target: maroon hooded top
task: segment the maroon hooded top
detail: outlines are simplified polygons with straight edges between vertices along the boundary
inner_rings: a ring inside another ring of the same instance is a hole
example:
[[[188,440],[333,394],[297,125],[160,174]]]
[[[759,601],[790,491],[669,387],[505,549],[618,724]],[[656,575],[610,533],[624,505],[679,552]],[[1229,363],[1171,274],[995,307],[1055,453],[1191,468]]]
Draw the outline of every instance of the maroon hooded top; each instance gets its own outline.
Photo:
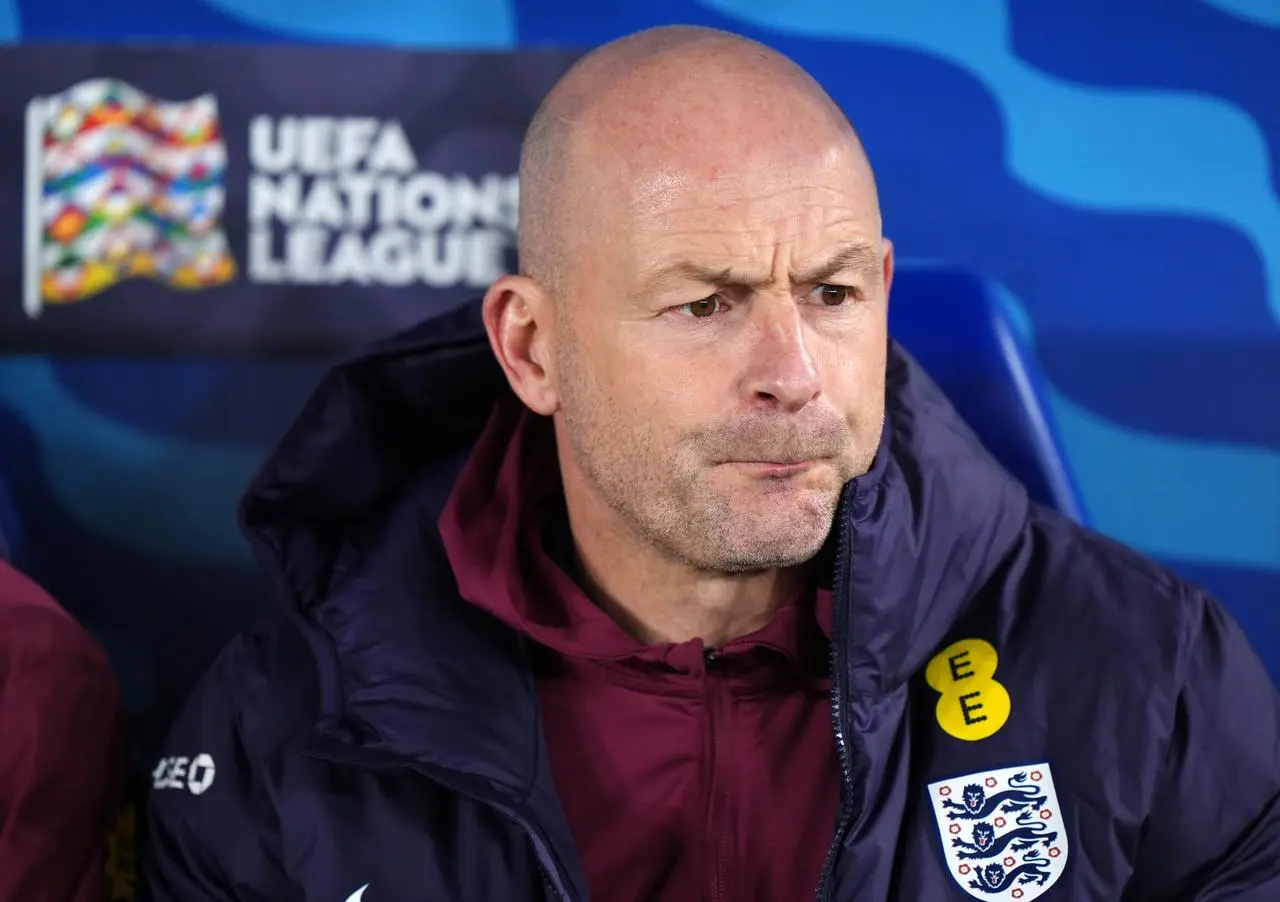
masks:
[[[646,645],[631,637],[586,596],[570,576],[573,556],[550,423],[513,403],[496,409],[453,492],[439,525],[462,595],[532,641],[546,754],[594,900],[683,902],[806,899],[813,895],[835,830],[840,777],[833,731],[828,671],[830,594],[824,590],[791,600],[761,629],[709,654],[700,640]]]
[[[78,623],[30,580],[0,560],[0,899],[27,902],[100,902],[105,896],[105,860],[110,823],[122,784],[123,720],[117,682],[102,651]]]

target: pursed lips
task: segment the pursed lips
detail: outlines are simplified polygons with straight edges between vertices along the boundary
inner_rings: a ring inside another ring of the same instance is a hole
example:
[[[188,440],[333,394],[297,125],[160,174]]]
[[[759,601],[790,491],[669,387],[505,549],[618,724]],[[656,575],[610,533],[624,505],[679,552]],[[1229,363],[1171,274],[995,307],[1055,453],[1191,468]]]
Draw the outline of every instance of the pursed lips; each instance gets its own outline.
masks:
[[[819,461],[817,458],[798,460],[755,460],[727,461],[726,464],[744,469],[757,475],[778,478],[799,474]]]

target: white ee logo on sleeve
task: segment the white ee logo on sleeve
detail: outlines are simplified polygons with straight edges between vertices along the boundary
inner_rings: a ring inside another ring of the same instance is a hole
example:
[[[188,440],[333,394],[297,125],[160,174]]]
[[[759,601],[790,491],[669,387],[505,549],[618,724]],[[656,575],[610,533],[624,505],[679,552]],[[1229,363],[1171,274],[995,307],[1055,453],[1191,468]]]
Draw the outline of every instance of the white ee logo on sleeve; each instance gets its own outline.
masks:
[[[186,789],[194,795],[199,795],[208,790],[214,781],[216,769],[212,757],[204,752],[192,758],[184,756],[161,758],[153,772],[153,788],[157,790],[168,789]]]

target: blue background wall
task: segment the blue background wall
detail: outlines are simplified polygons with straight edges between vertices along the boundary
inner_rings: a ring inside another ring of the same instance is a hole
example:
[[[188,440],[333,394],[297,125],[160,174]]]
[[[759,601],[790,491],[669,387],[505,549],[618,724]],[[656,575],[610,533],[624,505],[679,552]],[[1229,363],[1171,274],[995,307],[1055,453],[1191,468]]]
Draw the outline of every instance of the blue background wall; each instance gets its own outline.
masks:
[[[1025,310],[1054,392],[1054,409],[1095,525],[1210,586],[1264,644],[1280,638],[1280,195],[1280,3],[1275,0],[963,0],[398,0],[0,0],[0,41],[116,41],[355,42],[427,48],[481,49],[592,45],[640,27],[675,22],[722,26],[760,38],[794,57],[822,81],[860,127],[882,182],[886,227],[905,257],[958,261],[999,282]],[[126,397],[81,383],[52,365],[43,376],[6,381],[0,368],[0,429],[13,413],[45,454],[77,429],[77,418],[137,420]],[[284,414],[245,413],[242,427],[258,441]],[[103,496],[89,465],[68,499]],[[256,459],[220,456],[234,471],[208,477],[238,481]],[[225,542],[229,529],[210,526],[208,543]],[[92,531],[96,515],[86,510],[80,524]],[[236,404],[231,393],[208,403]]]

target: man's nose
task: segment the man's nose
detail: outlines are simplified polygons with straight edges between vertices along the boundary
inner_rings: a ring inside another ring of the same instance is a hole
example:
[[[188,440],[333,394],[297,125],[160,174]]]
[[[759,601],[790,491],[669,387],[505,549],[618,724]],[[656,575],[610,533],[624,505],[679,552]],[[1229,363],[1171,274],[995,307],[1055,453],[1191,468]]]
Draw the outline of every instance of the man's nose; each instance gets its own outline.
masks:
[[[749,365],[744,378],[743,389],[755,402],[773,406],[784,412],[796,412],[819,396],[821,390],[818,369],[810,347],[802,309],[793,298],[763,301],[756,306]]]

